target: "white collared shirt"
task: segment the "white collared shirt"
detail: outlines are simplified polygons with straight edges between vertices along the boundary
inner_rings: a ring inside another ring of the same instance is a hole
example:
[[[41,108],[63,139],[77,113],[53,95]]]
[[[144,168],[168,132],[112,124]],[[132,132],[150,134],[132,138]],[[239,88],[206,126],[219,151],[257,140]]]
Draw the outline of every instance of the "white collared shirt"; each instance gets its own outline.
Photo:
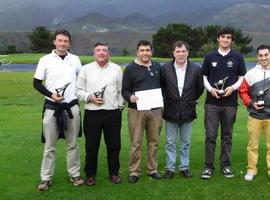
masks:
[[[230,50],[229,48],[227,51],[223,51],[223,50],[219,48],[218,51],[219,54],[223,56],[225,56],[229,54]]]
[[[55,93],[57,88],[61,88],[62,87],[68,83],[70,83],[66,89],[64,95],[64,100],[61,102],[66,102],[68,103],[73,100],[78,98],[75,95],[75,83],[77,75],[78,74],[81,67],[81,63],[78,57],[78,56],[71,54],[67,52],[67,56],[63,59],[55,53],[55,49],[51,53],[44,56],[39,60],[34,77],[35,78],[41,80],[45,80],[45,86],[50,92]],[[45,97],[48,99],[52,101],[54,101],[48,97]]]
[[[180,98],[182,95],[182,93],[184,86],[185,77],[187,65],[187,60],[186,63],[185,62],[184,67],[180,67],[175,63],[177,62],[174,62],[175,72],[176,70],[177,81],[178,91],[179,89]]]

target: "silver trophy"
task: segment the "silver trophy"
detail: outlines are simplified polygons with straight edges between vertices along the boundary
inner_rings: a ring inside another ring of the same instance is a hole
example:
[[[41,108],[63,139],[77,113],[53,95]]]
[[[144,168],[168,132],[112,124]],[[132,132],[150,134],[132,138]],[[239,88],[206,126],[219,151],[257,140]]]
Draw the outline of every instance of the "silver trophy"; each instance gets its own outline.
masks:
[[[94,92],[95,97],[98,98],[103,98],[105,90],[107,86],[106,84],[104,87],[102,87],[100,91]]]
[[[256,95],[258,98],[257,104],[260,106],[263,106],[264,104],[264,95],[265,91],[264,90],[260,90]]]
[[[256,95],[258,99],[257,104],[260,106],[264,106],[265,102],[264,101],[265,92],[270,88],[270,86],[266,87],[265,89],[259,90],[256,94]]]
[[[221,97],[225,95],[224,87],[225,83],[228,78],[228,76],[223,79],[219,80],[219,81],[214,83],[215,86],[218,91],[219,95],[220,97],[221,95]]]
[[[58,97],[63,96],[64,96],[65,91],[67,87],[72,83],[70,82],[66,84],[62,87],[58,88],[55,89],[55,90],[57,94]]]

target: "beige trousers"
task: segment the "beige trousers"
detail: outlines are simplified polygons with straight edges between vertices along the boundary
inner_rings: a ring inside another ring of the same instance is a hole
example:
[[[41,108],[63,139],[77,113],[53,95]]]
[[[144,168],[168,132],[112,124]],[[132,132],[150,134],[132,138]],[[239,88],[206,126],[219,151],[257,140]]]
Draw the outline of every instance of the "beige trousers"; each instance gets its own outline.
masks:
[[[142,142],[145,130],[146,135],[147,145],[147,164],[148,174],[151,174],[157,172],[157,153],[159,141],[159,137],[162,123],[162,109],[157,109],[146,111],[139,111],[135,109],[130,108],[128,112],[128,120],[130,139],[131,146],[130,146],[129,169],[130,176],[139,176],[141,172],[141,168],[140,166],[142,154]]]
[[[55,167],[56,147],[56,143],[58,139],[58,132],[57,128],[56,119],[53,115],[54,115],[54,110],[46,109],[44,113],[43,124],[43,133],[46,141],[44,146],[44,150],[40,177],[41,175],[41,180],[51,180],[54,173]],[[74,105],[71,109],[73,115],[73,119],[68,118],[67,125],[67,131],[65,131],[65,136],[67,144],[66,163],[67,161],[67,170],[70,177],[75,177],[80,176],[80,157],[79,148],[77,144],[77,140],[79,132],[80,124],[80,113],[78,105]]]
[[[268,174],[270,175],[270,119],[260,120],[249,116],[248,120],[247,129],[248,127],[249,140],[247,148],[247,158],[248,162],[247,171],[253,173],[255,176],[257,173],[257,167],[256,167],[258,160],[258,152],[260,137],[262,129],[263,130],[265,134],[267,146],[267,153],[266,157]]]

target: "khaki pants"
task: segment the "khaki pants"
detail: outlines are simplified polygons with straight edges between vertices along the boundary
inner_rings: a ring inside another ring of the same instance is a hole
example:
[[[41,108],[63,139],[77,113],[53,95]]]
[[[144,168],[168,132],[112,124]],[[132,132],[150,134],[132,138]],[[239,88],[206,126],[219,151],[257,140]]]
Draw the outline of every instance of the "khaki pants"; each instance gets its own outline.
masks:
[[[131,146],[130,147],[130,151],[129,168],[130,176],[139,176],[141,172],[140,161],[141,163],[142,145],[142,141],[145,129],[146,134],[147,146],[147,164],[148,174],[151,174],[157,172],[157,153],[162,120],[162,109],[157,109],[146,111],[139,111],[135,109],[130,108],[128,112],[128,120],[130,139]]]
[[[256,167],[258,160],[258,152],[261,130],[265,130],[264,131],[266,137],[267,149],[267,153],[266,157],[268,174],[270,175],[270,119],[260,120],[249,116],[248,120],[247,129],[248,127],[249,140],[247,148],[247,158],[248,162],[247,171],[253,173],[255,176],[257,173],[257,167]]]
[[[54,110],[46,109],[44,113],[43,124],[43,131],[46,142],[45,141],[44,150],[42,163],[41,170],[41,180],[45,181],[46,180],[51,180],[54,173],[55,165],[56,143],[58,139],[58,133],[56,121],[56,118],[53,116],[55,111]],[[65,136],[67,143],[67,152],[66,156],[67,162],[67,170],[70,177],[75,177],[80,176],[80,157],[79,148],[76,142],[79,133],[80,123],[80,113],[78,105],[74,105],[71,109],[73,115],[73,119],[68,118],[67,125],[67,129],[65,132]]]

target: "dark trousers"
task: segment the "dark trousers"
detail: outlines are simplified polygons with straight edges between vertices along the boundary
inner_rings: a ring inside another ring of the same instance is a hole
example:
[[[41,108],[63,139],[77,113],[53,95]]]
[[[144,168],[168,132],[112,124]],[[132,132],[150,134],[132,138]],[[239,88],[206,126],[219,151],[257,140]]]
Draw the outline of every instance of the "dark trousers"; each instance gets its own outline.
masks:
[[[96,176],[98,159],[98,154],[102,132],[103,132],[106,146],[107,150],[107,160],[109,172],[109,175],[117,175],[120,167],[119,159],[119,155],[121,147],[121,139],[120,135],[121,129],[121,110],[101,110],[95,111],[85,110],[84,119],[84,132],[86,141],[85,145],[86,153],[85,168],[84,170],[87,177],[92,177]]]
[[[233,125],[236,119],[237,107],[235,106],[223,106],[209,105],[209,104],[205,106],[205,119],[204,123],[206,132],[205,141],[205,167],[209,168],[214,169],[215,150],[216,144],[216,140],[218,135],[218,131],[219,123],[221,126],[221,145],[220,160],[220,164],[221,168],[232,165],[230,160],[231,156],[232,137]]]

